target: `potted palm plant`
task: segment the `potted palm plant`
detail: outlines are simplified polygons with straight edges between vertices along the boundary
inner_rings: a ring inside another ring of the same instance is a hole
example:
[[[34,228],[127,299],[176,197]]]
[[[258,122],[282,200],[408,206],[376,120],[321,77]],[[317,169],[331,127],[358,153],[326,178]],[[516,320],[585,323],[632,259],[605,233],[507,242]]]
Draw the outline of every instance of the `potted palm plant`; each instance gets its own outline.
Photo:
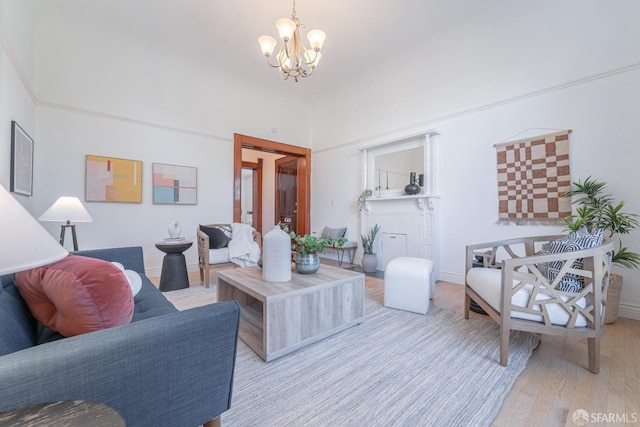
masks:
[[[571,202],[577,206],[575,214],[563,219],[564,224],[572,231],[576,231],[584,226],[591,232],[601,228],[605,231],[605,236],[612,238],[618,236],[618,248],[614,251],[612,260],[614,264],[627,268],[640,268],[640,254],[631,251],[623,245],[619,235],[628,234],[639,226],[639,214],[623,212],[625,201],[614,202],[612,196],[604,193],[606,183],[598,181],[589,176],[583,182],[579,180],[573,183],[570,190],[565,196],[575,199]],[[605,315],[605,323],[614,323],[618,316],[620,298],[623,282],[622,275],[611,273],[607,296],[607,307]]]
[[[373,251],[373,247],[377,233],[379,232],[380,228],[377,223],[375,226],[371,228],[370,233],[366,235],[361,235],[361,237],[364,253],[362,261],[362,265],[364,273],[371,273],[377,271],[377,256]]]

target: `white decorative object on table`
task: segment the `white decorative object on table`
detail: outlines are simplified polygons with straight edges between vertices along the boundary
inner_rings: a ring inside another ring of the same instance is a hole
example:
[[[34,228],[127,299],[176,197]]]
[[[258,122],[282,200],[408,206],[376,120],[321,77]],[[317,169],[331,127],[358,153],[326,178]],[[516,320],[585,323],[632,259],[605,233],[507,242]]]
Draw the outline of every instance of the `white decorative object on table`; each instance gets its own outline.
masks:
[[[179,238],[181,233],[181,227],[178,222],[174,220],[170,223],[168,227],[168,231],[170,238],[175,239]]]
[[[264,282],[287,282],[291,280],[291,237],[279,227],[275,226],[271,231],[264,236],[263,241],[263,257],[262,274]]]

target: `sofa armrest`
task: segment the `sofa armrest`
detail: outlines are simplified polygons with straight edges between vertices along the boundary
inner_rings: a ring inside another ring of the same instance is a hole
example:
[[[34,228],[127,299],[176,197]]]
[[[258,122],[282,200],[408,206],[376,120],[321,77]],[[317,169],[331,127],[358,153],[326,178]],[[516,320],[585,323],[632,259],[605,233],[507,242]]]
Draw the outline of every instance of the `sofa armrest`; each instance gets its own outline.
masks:
[[[171,426],[198,425],[216,418],[230,407],[240,309],[234,300],[164,315],[41,345],[0,357],[0,411],[44,402],[80,399],[104,403],[120,413],[129,426]]]

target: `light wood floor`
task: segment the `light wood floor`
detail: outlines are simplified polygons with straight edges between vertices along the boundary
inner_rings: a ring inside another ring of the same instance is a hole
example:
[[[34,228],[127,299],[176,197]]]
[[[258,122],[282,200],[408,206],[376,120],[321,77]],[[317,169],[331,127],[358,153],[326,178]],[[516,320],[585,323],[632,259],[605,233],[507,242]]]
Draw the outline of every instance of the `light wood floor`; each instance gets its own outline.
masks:
[[[577,426],[572,420],[573,412],[580,408],[588,412],[590,417],[600,417],[599,420],[612,420],[616,417],[626,417],[627,422],[607,422],[591,423],[587,425],[640,425],[640,322],[627,319],[619,318],[615,323],[607,326],[601,341],[601,366],[599,374],[593,374],[587,370],[587,352],[586,341],[543,335],[540,345],[535,349],[525,369],[504,401],[503,406],[493,425],[498,426]],[[438,281],[433,302],[436,306],[463,314],[464,289],[462,285]],[[383,290],[383,279],[366,277],[366,287]],[[200,286],[199,273],[189,273],[191,286]],[[152,282],[159,283],[156,277]]]
[[[614,324],[607,325],[601,341],[601,366],[599,374],[592,374],[588,369],[586,340],[580,340],[544,335],[539,346],[535,349],[525,369],[504,401],[503,406],[493,425],[498,426],[576,426],[572,419],[573,412],[583,408],[592,417],[610,417],[619,415],[633,422],[626,425],[640,424],[640,322],[620,317]],[[433,305],[463,314],[464,296],[464,286],[446,282],[437,282]],[[383,289],[383,280],[367,277],[366,282],[368,287]],[[624,422],[603,423],[588,423],[588,425],[625,425]]]

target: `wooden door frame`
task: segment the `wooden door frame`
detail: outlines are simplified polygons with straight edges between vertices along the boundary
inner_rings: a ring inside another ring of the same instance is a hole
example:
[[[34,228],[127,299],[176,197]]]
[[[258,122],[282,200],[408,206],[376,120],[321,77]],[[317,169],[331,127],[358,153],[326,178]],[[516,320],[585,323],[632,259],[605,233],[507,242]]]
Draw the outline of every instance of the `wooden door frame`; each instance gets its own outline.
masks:
[[[301,166],[298,171],[298,186],[299,190],[298,213],[301,219],[300,223],[302,227],[299,231],[300,234],[310,234],[310,208],[311,162],[311,150],[307,148],[281,143],[240,134],[234,134],[234,187],[233,192],[234,196],[233,219],[234,222],[240,222],[241,218],[241,182],[242,160],[242,148],[254,150],[281,154],[302,159]]]
[[[250,169],[256,172],[253,177],[252,181],[253,189],[252,209],[254,213],[252,214],[253,226],[259,233],[262,233],[262,188],[263,176],[262,178],[263,170],[263,159],[258,159],[258,162],[252,162],[242,161],[242,169]]]

